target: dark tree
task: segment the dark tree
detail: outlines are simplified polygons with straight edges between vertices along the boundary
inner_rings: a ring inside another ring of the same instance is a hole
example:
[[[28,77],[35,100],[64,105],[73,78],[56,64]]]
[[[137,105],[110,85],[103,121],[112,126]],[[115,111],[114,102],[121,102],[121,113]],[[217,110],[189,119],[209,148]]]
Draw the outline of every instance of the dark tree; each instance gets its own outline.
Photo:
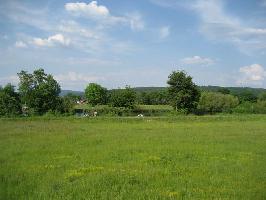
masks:
[[[37,69],[39,70],[35,70],[32,74],[28,73],[25,71],[21,71],[18,75],[20,80],[19,85],[19,93],[21,96],[22,103],[27,105],[25,106],[29,107],[29,109],[33,110],[33,112],[38,114],[42,114],[48,111],[52,111],[56,110],[58,103],[60,90],[60,86],[57,82],[53,77],[52,75],[48,74],[45,73],[43,69]]]
[[[200,93],[195,83],[193,83],[192,78],[192,77],[188,75],[183,71],[174,71],[168,76],[168,80],[167,82],[169,86],[168,89],[170,103],[176,110],[180,110],[186,112],[186,113],[190,112],[197,107],[198,101],[199,101]]]
[[[17,92],[15,92],[14,86],[10,85],[12,84],[7,84],[6,86],[2,88],[0,86],[0,116],[12,116],[17,115],[21,113],[21,107],[19,95]]]

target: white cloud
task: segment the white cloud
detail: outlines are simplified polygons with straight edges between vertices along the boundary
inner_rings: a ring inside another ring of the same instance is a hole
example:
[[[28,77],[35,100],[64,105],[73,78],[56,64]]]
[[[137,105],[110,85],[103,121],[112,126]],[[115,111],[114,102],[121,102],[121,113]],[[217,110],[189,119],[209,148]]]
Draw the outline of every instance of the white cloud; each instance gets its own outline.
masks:
[[[20,48],[26,48],[27,46],[27,44],[22,41],[16,41],[15,46],[15,47]]]
[[[77,88],[77,87],[81,88],[85,87],[87,83],[93,82],[97,82],[105,80],[105,78],[100,76],[91,75],[89,74],[79,73],[71,71],[63,74],[58,74],[53,77],[65,88],[71,89],[73,88]]]
[[[143,30],[145,27],[145,25],[141,15],[139,13],[135,12],[136,13],[127,14],[126,22],[127,20],[128,22],[129,23],[132,30],[137,31]]]
[[[107,7],[94,1],[87,3],[66,3],[64,9],[68,12],[65,14],[72,14],[70,15],[58,15],[57,13],[51,12],[48,8],[44,7],[40,9],[36,9],[34,6],[29,7],[22,3],[18,2],[8,1],[6,4],[6,8],[2,14],[18,24],[25,24],[44,31],[49,37],[45,38],[32,35],[25,35],[19,36],[17,40],[22,42],[28,46],[28,47],[32,45],[40,47],[52,47],[60,45],[67,46],[71,44],[71,48],[75,48],[77,50],[88,53],[97,54],[105,52],[112,51],[118,43],[124,46],[132,45],[127,41],[122,41],[115,38],[110,33],[110,27],[119,25],[130,28],[134,31],[144,30],[145,24],[141,14],[137,12],[127,14],[125,13],[120,16],[114,16]],[[84,23],[83,19],[81,20],[77,19],[73,19],[73,15],[75,16],[84,17],[84,21],[92,20],[93,23]],[[55,35],[48,35],[52,33],[60,33]],[[21,47],[22,47],[21,43],[16,45]]]
[[[198,13],[201,19],[200,32],[209,38],[217,42],[221,41],[225,41],[230,43],[234,45],[238,48],[243,52],[248,53],[259,51],[266,49],[266,27],[262,27],[258,28],[249,26],[241,19],[226,13],[223,2],[222,0],[198,0],[194,2],[196,3],[190,5],[190,8]]]
[[[92,28],[82,26],[75,21],[71,20],[69,21],[64,21],[58,26],[58,30],[61,32],[65,33],[74,34],[74,38],[76,36],[80,37],[80,36],[88,38],[96,39],[100,39],[100,37],[102,34],[98,31],[91,29]],[[72,36],[73,38],[73,35]]]
[[[58,34],[51,36],[46,39],[38,38],[34,38],[32,42],[34,44],[37,46],[45,46],[49,47],[54,46],[58,44],[65,46],[68,46],[70,42],[70,40],[66,38],[61,34]]]
[[[112,15],[107,7],[103,5],[98,5],[98,1],[93,1],[89,3],[88,4],[83,2],[70,3],[66,3],[65,6],[66,11],[70,12],[71,13],[76,16],[88,18],[94,20],[98,23],[105,26],[108,25],[114,25],[118,24],[123,25],[128,25],[131,29],[135,31],[142,30],[144,29],[145,25],[141,15],[137,12],[133,13],[131,13],[121,16],[116,16]]]
[[[265,24],[260,25],[255,22],[259,20],[254,19],[253,23],[249,24],[244,20],[239,17],[230,14],[226,11],[225,4],[226,0],[193,0],[189,1],[181,0],[178,1],[174,0],[149,0],[153,3],[160,6],[169,8],[177,10],[181,8],[185,8],[196,13],[200,17],[199,24],[199,31],[205,36],[209,39],[215,42],[226,42],[234,46],[244,53],[247,54],[257,53],[257,52],[261,53],[266,50],[266,28]],[[258,3],[262,6],[266,5],[266,0],[262,0]]]
[[[57,81],[62,82],[68,81],[77,82],[91,82],[95,81],[104,80],[104,78],[103,77],[88,75],[75,72],[69,72],[65,74],[59,74],[54,76]]]
[[[87,4],[83,2],[70,3],[66,3],[65,6],[66,11],[67,11],[73,14],[73,15],[82,17],[89,18],[95,20],[100,23],[107,25],[111,25],[119,23],[127,23],[127,19],[124,17],[120,17],[111,15],[107,7],[102,5],[98,5],[98,3],[97,1],[93,1]]]
[[[237,82],[237,84],[241,85],[242,84],[248,84],[261,85],[263,80],[265,80],[266,76],[266,71],[261,65],[257,64],[251,64],[253,65],[241,67],[239,70],[240,74],[241,72],[241,76],[240,78]]]
[[[193,57],[188,57],[181,59],[181,63],[183,64],[192,65],[209,65],[214,64],[214,61],[211,59],[210,58],[206,58],[198,56],[191,56]]]
[[[162,39],[167,38],[170,34],[170,27],[168,26],[163,26],[165,27],[161,27],[159,31],[160,38]]]
[[[65,8],[66,10],[74,13],[74,14],[86,16],[91,17],[97,17],[95,18],[102,17],[106,17],[110,14],[108,9],[107,8],[107,7],[100,5],[97,4],[97,1],[93,1],[87,4],[82,2],[71,3],[67,3],[65,4]]]
[[[49,13],[49,11],[46,6],[41,7],[43,8],[37,7],[39,8],[26,6],[21,2],[23,1],[2,1],[0,2],[4,4],[0,4],[0,5],[1,9],[1,14],[8,18],[9,19],[19,24],[25,24],[36,28],[41,30],[50,31],[57,22],[55,19],[55,14],[57,13]],[[4,5],[2,8],[1,6],[3,5]]]

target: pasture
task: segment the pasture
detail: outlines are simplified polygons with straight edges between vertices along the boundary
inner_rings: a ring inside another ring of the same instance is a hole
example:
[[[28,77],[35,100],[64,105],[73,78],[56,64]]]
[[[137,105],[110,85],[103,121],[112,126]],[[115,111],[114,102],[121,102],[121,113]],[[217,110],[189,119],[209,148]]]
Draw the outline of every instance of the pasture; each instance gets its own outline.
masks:
[[[242,199],[266,199],[266,115],[227,115],[223,116],[184,116],[169,118],[146,118],[141,119],[133,118],[56,118],[52,119],[40,117],[25,119],[0,119],[0,199],[125,199]]]

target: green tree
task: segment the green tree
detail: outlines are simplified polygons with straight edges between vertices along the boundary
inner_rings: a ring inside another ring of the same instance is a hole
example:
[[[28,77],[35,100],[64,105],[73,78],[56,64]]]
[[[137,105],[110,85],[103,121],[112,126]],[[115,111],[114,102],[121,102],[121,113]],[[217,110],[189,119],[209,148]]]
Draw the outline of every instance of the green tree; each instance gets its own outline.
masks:
[[[232,109],[236,107],[239,103],[238,98],[233,96],[233,95],[217,93],[215,92],[203,92],[201,95],[200,100],[198,106],[198,108],[204,112],[210,113],[212,114],[218,112],[232,112]]]
[[[222,88],[224,87],[220,88],[216,91],[223,94],[230,94],[230,90],[226,88]]]
[[[20,80],[19,85],[19,93],[21,96],[22,103],[27,105],[31,111],[32,109],[34,113],[42,114],[50,110],[52,111],[56,110],[57,105],[59,100],[59,94],[61,90],[59,85],[52,75],[48,74],[45,73],[43,69],[38,69],[32,72],[32,74],[28,73],[25,71],[21,71],[18,75]]]
[[[6,86],[2,88],[0,86],[0,116],[12,116],[17,115],[21,113],[21,107],[19,95],[15,90],[14,86],[10,85],[12,84],[7,84]]]
[[[125,89],[120,89],[112,90],[110,96],[110,104],[114,107],[121,107],[130,108],[134,108],[136,100],[136,93],[133,89],[128,86],[127,85]]]
[[[138,102],[139,104],[150,105],[162,105],[167,104],[168,100],[167,90],[161,90],[159,91],[155,91],[143,92],[139,92],[137,96],[138,96]]]
[[[181,110],[187,113],[190,112],[197,107],[197,104],[199,100],[200,94],[200,93],[195,83],[193,83],[192,78],[192,77],[187,75],[184,71],[174,71],[168,76],[168,80],[167,82],[169,86],[168,91],[170,103],[176,110]]]
[[[263,93],[259,94],[258,100],[261,101],[266,101],[266,92],[261,92]]]
[[[106,104],[107,100],[107,89],[98,84],[94,83],[91,83],[86,87],[85,92],[85,96],[88,102],[89,103],[94,106],[99,104],[103,105]]]
[[[258,98],[257,97],[253,92],[249,90],[246,90],[237,95],[239,100],[240,100],[241,103],[247,101],[252,102],[256,102]]]

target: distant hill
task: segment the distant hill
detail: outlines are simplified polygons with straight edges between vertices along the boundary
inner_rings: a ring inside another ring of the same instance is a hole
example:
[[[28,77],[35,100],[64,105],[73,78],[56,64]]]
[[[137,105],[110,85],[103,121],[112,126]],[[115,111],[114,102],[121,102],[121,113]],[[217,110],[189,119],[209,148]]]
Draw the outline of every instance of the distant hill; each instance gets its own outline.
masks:
[[[220,89],[225,88],[231,91],[230,92],[230,93],[235,95],[240,94],[243,92],[247,92],[247,91],[252,93],[257,96],[259,94],[262,92],[266,92],[266,89],[262,88],[258,88],[242,87],[229,87],[211,86],[199,86],[200,90],[203,91],[217,92]],[[137,87],[133,89],[137,92],[150,92],[157,91],[166,90],[166,87]]]
[[[137,92],[152,92],[157,91],[166,90],[166,87],[134,87],[136,88],[132,88]]]
[[[262,88],[258,88],[242,87],[229,87],[211,86],[199,86],[200,90],[203,91],[210,91],[215,92],[222,88],[224,88],[229,89],[231,93],[236,95],[247,91],[252,93],[257,96],[259,94],[262,92],[266,92],[266,89]],[[134,87],[136,88],[132,88],[137,92],[150,92],[157,91],[166,90],[166,87]],[[80,91],[66,90],[62,90],[60,94],[60,96],[64,96],[69,93],[71,93],[77,95],[84,95],[84,92]]]
[[[215,92],[222,88],[226,88],[226,89],[230,90],[230,93],[235,95],[240,94],[244,92],[250,92],[257,96],[259,96],[257,95],[263,92],[266,92],[266,89],[262,88],[258,88],[244,87],[228,87],[212,86],[200,86],[200,89],[203,91],[211,91]]]

